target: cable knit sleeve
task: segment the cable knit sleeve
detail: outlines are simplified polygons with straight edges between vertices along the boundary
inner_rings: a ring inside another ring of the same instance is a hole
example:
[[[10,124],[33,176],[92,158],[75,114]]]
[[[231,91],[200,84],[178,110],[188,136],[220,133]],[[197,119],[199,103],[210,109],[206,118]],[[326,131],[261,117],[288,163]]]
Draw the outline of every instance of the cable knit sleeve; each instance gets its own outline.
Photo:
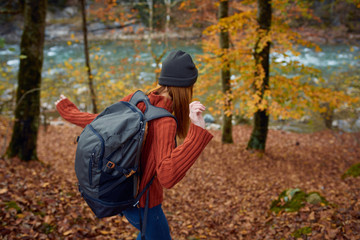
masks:
[[[174,140],[176,133],[176,124],[174,120],[170,118],[163,118],[158,120],[155,129],[156,129],[155,138],[157,148],[155,153],[156,163],[156,170],[157,176],[161,185],[166,188],[171,188],[181,180],[186,174],[186,173],[195,162],[208,143],[209,143],[213,136],[206,130],[191,123],[188,134],[183,143],[179,146],[175,148]]]
[[[85,112],[81,112],[76,106],[75,104],[71,102],[68,98],[66,98],[62,100],[56,105],[56,108],[60,115],[67,121],[74,124],[84,128],[87,124],[91,123],[98,115],[99,114],[94,114]],[[129,101],[131,98],[133,94],[131,94],[120,100],[123,101]]]
[[[87,124],[91,123],[96,117],[99,114],[94,114],[85,112],[81,112],[76,106],[76,105],[66,98],[66,99],[61,100],[56,106],[56,108],[60,115],[67,121],[74,124],[84,128]]]

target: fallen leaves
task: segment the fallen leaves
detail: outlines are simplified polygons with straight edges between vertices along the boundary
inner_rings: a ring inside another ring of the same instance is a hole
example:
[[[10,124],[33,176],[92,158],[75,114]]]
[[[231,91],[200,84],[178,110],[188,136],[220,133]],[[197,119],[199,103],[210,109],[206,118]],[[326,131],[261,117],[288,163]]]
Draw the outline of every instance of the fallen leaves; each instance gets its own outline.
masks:
[[[9,190],[7,188],[3,188],[1,189],[0,190],[0,194],[3,194],[7,192]]]
[[[227,239],[356,239],[360,234],[360,189],[359,178],[351,178],[341,179],[341,175],[360,158],[360,148],[354,134],[337,135],[331,132],[323,132],[312,134],[299,134],[276,131],[269,131],[267,150],[262,157],[244,150],[252,128],[244,126],[234,128],[235,145],[224,145],[220,143],[220,131],[213,131],[215,137],[183,180],[172,189],[165,190],[163,208],[169,223],[173,239]],[[50,126],[47,133],[40,131],[38,142],[38,154],[41,161],[25,163],[15,159],[0,160],[0,219],[1,223],[0,236],[7,239],[135,239],[138,231],[129,224],[126,218],[118,216],[99,220],[95,217],[78,192],[74,166],[74,155],[76,147],[73,143],[74,137],[81,132],[81,128],[65,126]],[[308,192],[318,192],[335,206],[328,206],[307,203],[297,212],[292,213],[282,212],[278,214],[269,211],[270,205],[284,189],[298,188]]]

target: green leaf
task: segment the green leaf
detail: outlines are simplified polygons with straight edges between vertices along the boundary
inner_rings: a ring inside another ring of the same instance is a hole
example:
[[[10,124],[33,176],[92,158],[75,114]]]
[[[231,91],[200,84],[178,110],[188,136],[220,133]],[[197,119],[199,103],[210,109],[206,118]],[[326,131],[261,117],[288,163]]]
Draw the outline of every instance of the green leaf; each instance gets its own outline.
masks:
[[[4,48],[5,46],[5,42],[4,38],[1,38],[0,36],[0,48]]]
[[[317,193],[312,193],[311,195],[310,193],[306,199],[307,202],[311,204],[316,204],[314,205],[321,203],[322,201],[321,196]]]
[[[17,204],[15,201],[9,201],[11,202],[7,202],[5,203],[6,207],[7,210],[12,208],[16,210],[18,212],[16,213],[21,213],[21,209]]]
[[[295,189],[290,189],[288,190],[286,195],[288,196],[290,200],[293,198],[296,193],[301,192],[301,190],[297,188]]]
[[[40,228],[41,231],[46,234],[50,234],[51,233],[55,230],[56,226],[46,223],[43,223]]]
[[[307,193],[297,188],[293,189],[289,189],[282,192],[279,196],[277,200],[272,201],[271,205],[270,206],[270,210],[276,213],[278,213],[282,211],[289,212],[295,212],[297,211],[304,206],[306,202],[313,204],[317,204],[322,203],[326,205],[328,205],[329,204],[326,199],[316,192],[311,192],[307,194]]]
[[[342,179],[345,179],[347,177],[356,177],[360,176],[360,163],[357,163],[352,166],[342,175]]]
[[[305,235],[308,235],[312,233],[312,228],[310,227],[305,227],[298,229],[291,234],[294,238],[301,238]]]

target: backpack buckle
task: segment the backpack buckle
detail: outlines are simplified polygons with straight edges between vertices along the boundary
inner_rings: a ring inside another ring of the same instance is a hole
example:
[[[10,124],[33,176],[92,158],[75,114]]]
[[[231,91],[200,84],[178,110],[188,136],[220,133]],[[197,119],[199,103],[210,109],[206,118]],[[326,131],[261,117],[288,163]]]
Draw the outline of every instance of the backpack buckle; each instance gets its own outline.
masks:
[[[115,167],[115,164],[113,162],[109,161],[108,161],[106,165],[107,168],[111,169]]]
[[[123,174],[127,177],[125,178],[128,178],[137,172],[132,169],[128,174]]]
[[[138,200],[133,206],[134,207],[138,207],[139,209],[139,204],[138,206],[139,202]]]

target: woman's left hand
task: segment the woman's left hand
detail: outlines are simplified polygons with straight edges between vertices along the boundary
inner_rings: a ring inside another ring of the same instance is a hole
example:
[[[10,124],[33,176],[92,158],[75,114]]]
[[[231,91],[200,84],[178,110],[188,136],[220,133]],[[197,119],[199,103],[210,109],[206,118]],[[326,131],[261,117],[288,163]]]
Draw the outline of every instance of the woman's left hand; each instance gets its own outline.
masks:
[[[192,123],[204,129],[205,129],[205,122],[202,115],[202,112],[206,109],[205,106],[198,101],[191,102],[189,106],[190,112],[189,116]]]
[[[55,106],[60,102],[65,99],[67,98],[65,96],[61,94],[59,99],[55,102]]]

